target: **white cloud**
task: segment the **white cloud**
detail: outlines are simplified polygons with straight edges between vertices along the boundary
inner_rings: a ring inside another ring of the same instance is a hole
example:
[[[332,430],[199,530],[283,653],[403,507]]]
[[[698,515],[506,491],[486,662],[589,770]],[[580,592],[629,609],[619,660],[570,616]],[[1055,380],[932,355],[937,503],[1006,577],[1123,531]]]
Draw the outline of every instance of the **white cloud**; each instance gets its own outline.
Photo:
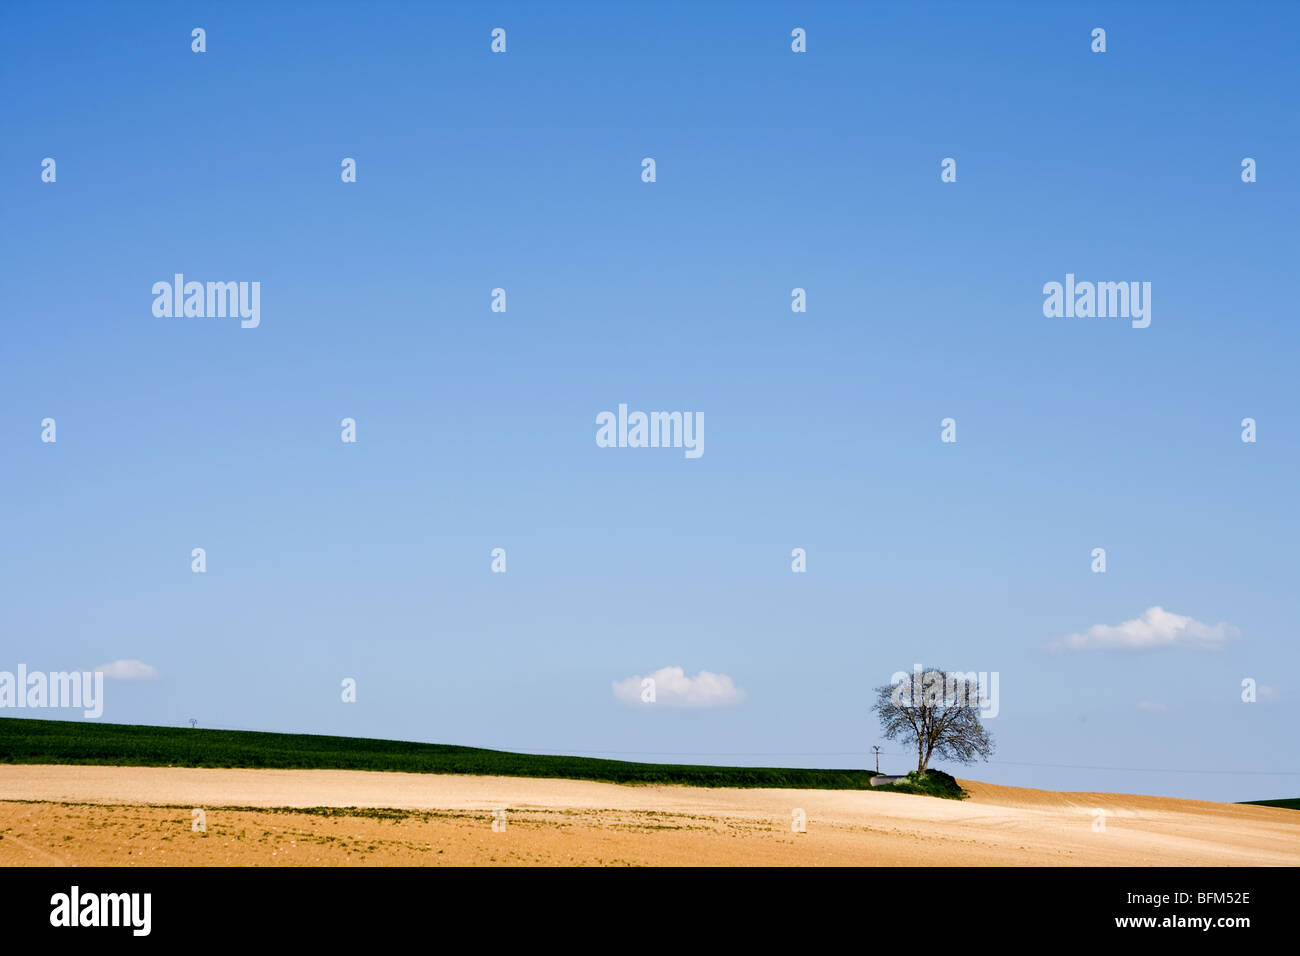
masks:
[[[107,679],[124,680],[156,680],[161,676],[158,670],[154,667],[136,659],[123,659],[99,666],[93,670],[103,672]]]
[[[1167,706],[1162,702],[1147,700],[1138,701],[1137,708],[1145,713],[1162,713],[1168,710]]]
[[[1209,625],[1187,616],[1175,614],[1156,606],[1148,609],[1139,617],[1116,625],[1094,625],[1084,632],[1073,634],[1049,644],[1052,649],[1064,651],[1109,650],[1147,650],[1173,648],[1186,648],[1208,650],[1220,649],[1240,636],[1239,629],[1225,622]]]
[[[655,698],[654,706],[685,707],[706,707],[732,705],[744,699],[744,693],[729,676],[701,670],[695,677],[688,677],[681,667],[664,667],[647,676],[654,680]],[[637,675],[612,683],[613,695],[622,702],[642,706],[653,706],[642,701],[644,676]]]

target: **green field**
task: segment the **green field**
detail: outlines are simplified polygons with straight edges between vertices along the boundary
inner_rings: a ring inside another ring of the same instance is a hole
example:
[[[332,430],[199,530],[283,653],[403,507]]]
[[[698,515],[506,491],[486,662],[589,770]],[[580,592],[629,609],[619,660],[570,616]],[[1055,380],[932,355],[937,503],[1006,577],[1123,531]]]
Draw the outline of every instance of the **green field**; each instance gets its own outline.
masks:
[[[870,772],[860,770],[760,768],[656,764],[564,756],[531,755],[447,745],[312,735],[143,726],[81,722],[0,718],[0,763],[310,769],[338,769],[565,778],[632,784],[678,784],[713,787],[750,787],[816,789],[870,789]]]
[[[1284,798],[1282,799],[1252,801],[1244,801],[1245,804],[1285,808],[1287,809],[1300,810],[1300,798]]]

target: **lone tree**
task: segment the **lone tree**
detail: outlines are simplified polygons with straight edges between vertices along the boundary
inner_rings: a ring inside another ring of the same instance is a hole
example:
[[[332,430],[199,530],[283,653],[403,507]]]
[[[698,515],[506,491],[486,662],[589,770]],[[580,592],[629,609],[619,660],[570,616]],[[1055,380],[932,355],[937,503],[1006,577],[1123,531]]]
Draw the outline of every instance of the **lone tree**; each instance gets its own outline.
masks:
[[[994,751],[993,741],[981,723],[982,688],[975,673],[948,672],[934,668],[923,671],[917,670],[896,683],[875,688],[876,700],[872,708],[880,718],[885,738],[916,745],[918,753],[918,772],[924,772],[933,756],[966,764],[975,762],[977,757],[987,759]]]

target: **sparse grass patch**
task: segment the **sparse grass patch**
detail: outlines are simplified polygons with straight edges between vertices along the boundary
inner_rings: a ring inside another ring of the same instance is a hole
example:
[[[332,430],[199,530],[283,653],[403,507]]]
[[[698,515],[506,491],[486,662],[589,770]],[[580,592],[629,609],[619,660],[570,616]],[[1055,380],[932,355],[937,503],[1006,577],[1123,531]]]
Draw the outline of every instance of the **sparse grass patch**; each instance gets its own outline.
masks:
[[[908,772],[907,778],[872,788],[874,790],[933,796],[949,799],[965,799],[968,795],[961,788],[953,777],[945,772],[934,769],[928,769],[922,773],[915,771]]]

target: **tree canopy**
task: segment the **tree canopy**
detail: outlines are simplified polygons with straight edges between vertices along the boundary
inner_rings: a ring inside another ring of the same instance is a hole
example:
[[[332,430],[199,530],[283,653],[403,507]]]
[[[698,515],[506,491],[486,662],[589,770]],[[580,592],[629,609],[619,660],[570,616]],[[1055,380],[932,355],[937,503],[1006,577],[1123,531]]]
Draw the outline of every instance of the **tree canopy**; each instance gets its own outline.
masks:
[[[993,740],[981,722],[981,705],[984,701],[983,690],[975,673],[949,672],[934,667],[920,672],[919,668],[898,682],[875,688],[876,699],[872,707],[881,720],[884,738],[917,747],[919,772],[924,772],[933,756],[969,765],[979,758],[987,759],[994,751]]]

